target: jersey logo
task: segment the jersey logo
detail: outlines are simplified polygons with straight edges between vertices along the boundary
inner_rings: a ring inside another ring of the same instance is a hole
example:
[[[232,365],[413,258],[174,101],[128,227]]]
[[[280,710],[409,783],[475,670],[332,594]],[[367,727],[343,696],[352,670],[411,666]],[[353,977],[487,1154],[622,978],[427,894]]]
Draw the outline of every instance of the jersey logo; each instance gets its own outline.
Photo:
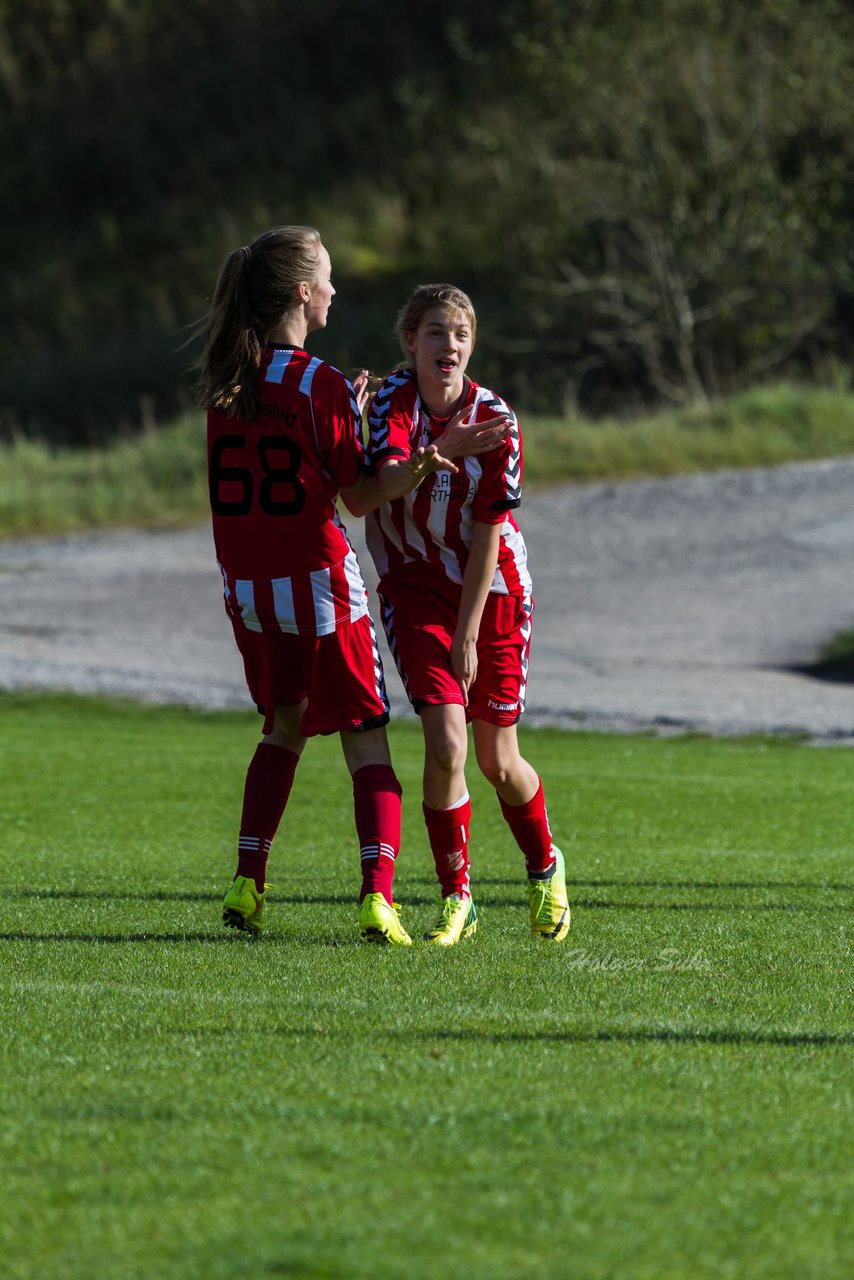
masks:
[[[475,486],[466,473],[462,471],[455,474],[447,471],[439,471],[434,475],[431,493],[431,501],[435,503],[449,502],[453,499],[462,499],[465,503],[474,500]]]

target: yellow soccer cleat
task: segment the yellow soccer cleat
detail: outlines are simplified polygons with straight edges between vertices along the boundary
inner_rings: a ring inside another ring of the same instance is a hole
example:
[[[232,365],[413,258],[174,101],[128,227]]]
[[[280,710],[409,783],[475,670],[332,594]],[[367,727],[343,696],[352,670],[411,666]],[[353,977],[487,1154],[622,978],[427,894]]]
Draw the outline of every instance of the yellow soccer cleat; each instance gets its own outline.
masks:
[[[400,908],[398,904],[389,905],[382,893],[371,893],[366,895],[361,904],[359,914],[359,926],[361,939],[378,945],[411,946],[412,940],[401,924],[399,917]]]
[[[453,946],[462,938],[472,936],[477,930],[477,910],[471,898],[453,894],[443,899],[435,923],[423,936],[428,943],[440,946]]]
[[[564,858],[560,850],[553,846],[556,859],[553,872],[548,880],[529,876],[530,920],[532,934],[536,937],[557,942],[565,940],[570,928],[570,909],[567,895]]]
[[[237,876],[224,897],[222,917],[224,925],[259,937],[264,927],[264,893],[258,892],[254,879],[243,876]]]

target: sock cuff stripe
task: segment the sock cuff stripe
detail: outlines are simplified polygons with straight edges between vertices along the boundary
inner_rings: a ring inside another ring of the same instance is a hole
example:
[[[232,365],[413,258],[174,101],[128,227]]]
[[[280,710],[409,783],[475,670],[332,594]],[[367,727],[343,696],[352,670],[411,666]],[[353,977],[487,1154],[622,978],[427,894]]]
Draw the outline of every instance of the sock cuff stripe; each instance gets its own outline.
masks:
[[[380,857],[385,857],[393,861],[396,856],[396,851],[393,845],[383,842],[377,842],[379,843],[362,846],[360,851],[360,855],[362,860],[370,859]]]

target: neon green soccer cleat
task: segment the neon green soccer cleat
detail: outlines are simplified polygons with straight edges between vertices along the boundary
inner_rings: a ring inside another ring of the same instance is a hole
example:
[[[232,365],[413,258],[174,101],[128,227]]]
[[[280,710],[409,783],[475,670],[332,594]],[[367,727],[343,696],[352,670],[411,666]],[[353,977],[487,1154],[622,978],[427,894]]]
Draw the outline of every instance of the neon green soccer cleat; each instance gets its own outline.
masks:
[[[361,904],[359,914],[359,926],[361,939],[379,945],[412,946],[412,940],[401,924],[399,917],[400,908],[398,904],[389,905],[382,893],[371,893],[366,895]]]
[[[536,937],[557,942],[565,940],[570,928],[570,909],[567,895],[564,857],[557,847],[553,846],[556,862],[554,872],[548,880],[529,877],[530,921],[532,934]]]
[[[225,925],[257,936],[261,935],[264,925],[264,893],[259,894],[254,879],[243,876],[237,876],[224,897],[222,918]]]
[[[423,936],[428,943],[440,946],[453,946],[462,938],[472,936],[477,930],[477,910],[471,897],[461,897],[458,893],[443,898],[435,923]]]

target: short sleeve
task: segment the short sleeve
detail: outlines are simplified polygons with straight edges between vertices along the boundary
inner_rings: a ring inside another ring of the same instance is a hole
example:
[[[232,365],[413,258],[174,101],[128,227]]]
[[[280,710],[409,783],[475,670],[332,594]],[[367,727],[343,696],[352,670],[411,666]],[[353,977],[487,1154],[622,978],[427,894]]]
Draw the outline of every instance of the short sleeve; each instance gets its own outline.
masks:
[[[504,402],[494,398],[482,400],[479,405],[477,419],[483,420],[502,412],[511,414],[511,427],[507,437],[497,449],[480,456],[482,471],[472,508],[474,519],[481,523],[500,523],[507,512],[520,506],[523,462],[521,433],[516,417]]]
[[[338,371],[327,365],[326,375],[318,389],[319,393],[312,406],[315,417],[315,425],[324,465],[332,478],[340,488],[354,484],[360,473],[368,469],[366,454],[361,439],[361,416],[352,384]]]
[[[412,376],[408,370],[392,375],[385,380],[372,401],[368,413],[368,425],[369,435],[367,449],[371,464],[378,469],[387,459],[396,458],[409,460],[412,454],[412,409],[408,402],[411,398]]]

